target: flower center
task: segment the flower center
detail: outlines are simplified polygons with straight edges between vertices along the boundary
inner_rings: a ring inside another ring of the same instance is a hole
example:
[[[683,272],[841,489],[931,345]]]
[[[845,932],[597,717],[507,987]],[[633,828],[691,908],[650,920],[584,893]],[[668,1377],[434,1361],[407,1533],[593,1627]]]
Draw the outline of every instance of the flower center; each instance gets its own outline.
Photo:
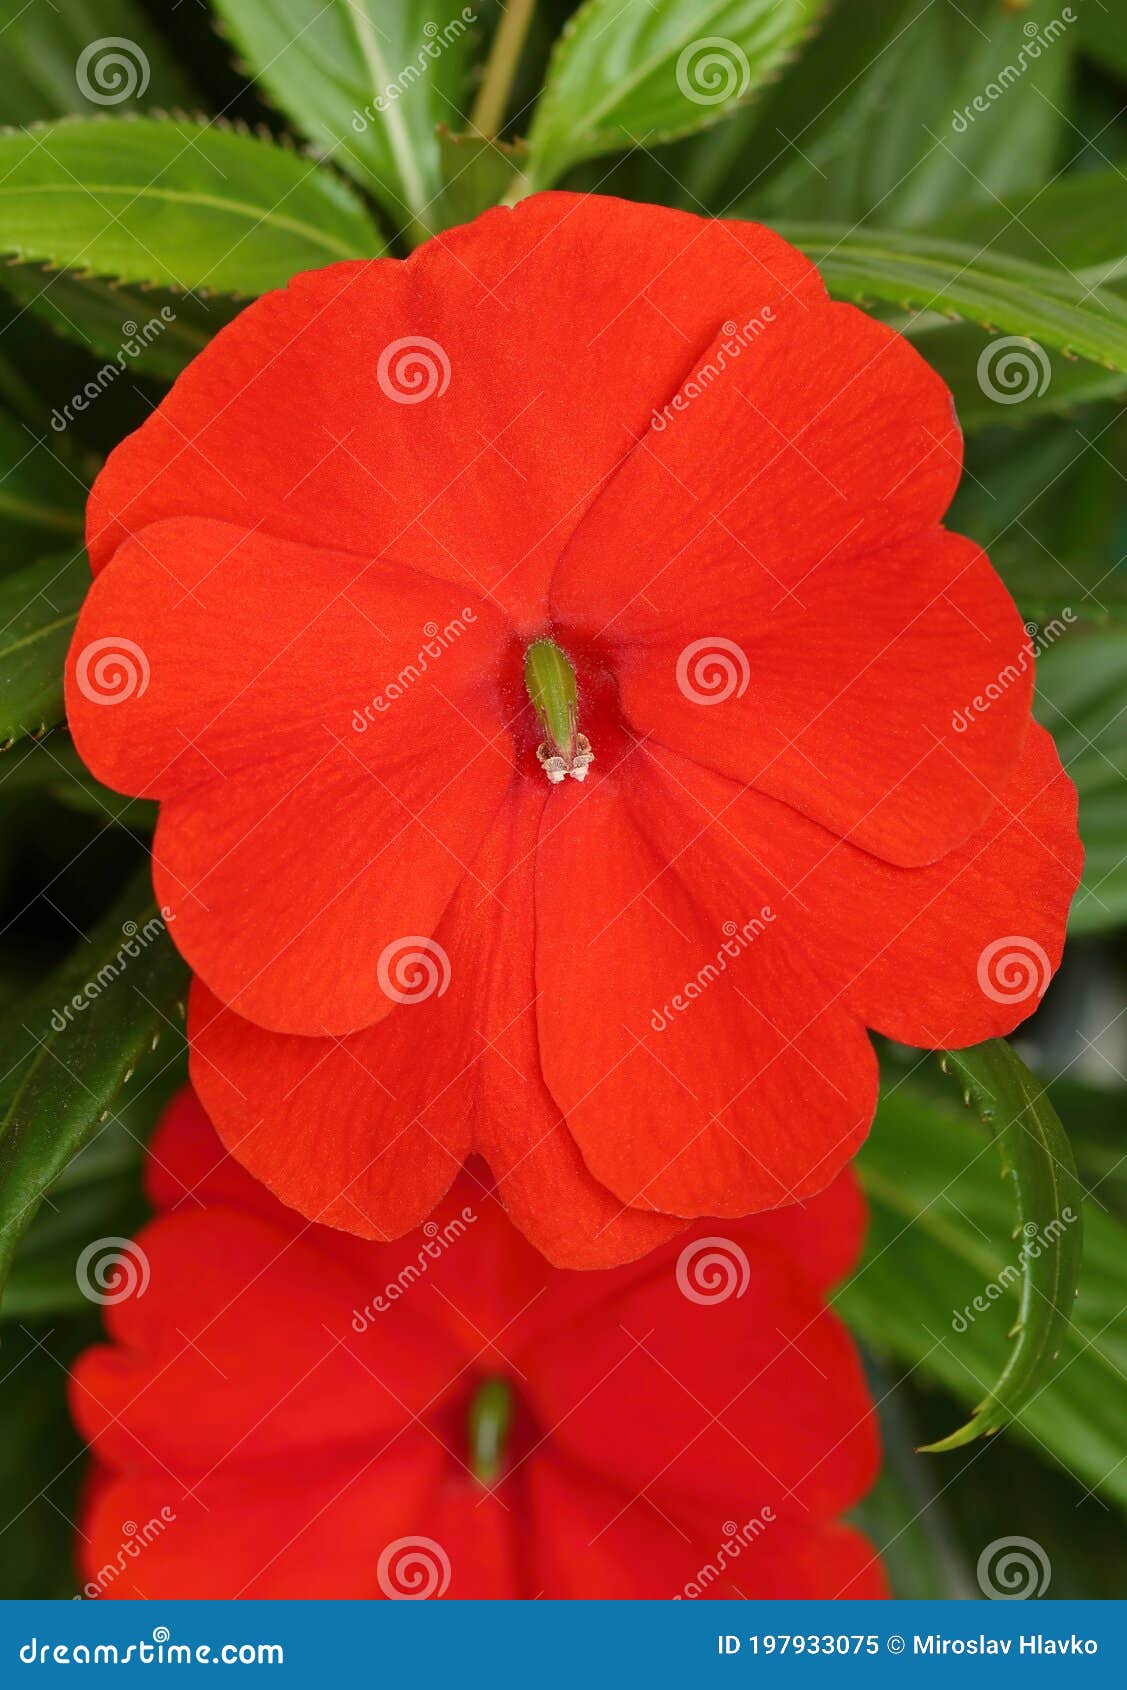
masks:
[[[593,755],[589,741],[578,729],[578,688],[574,667],[565,652],[552,639],[542,638],[530,645],[525,653],[524,672],[525,685],[544,738],[537,750],[537,757],[549,781],[557,785],[568,775],[579,781],[585,780]]]
[[[504,1463],[508,1435],[513,1417],[514,1401],[512,1392],[507,1382],[501,1378],[489,1377],[482,1381],[470,1402],[467,1418],[467,1424],[471,1469],[476,1479],[485,1486],[491,1486],[500,1475]]]

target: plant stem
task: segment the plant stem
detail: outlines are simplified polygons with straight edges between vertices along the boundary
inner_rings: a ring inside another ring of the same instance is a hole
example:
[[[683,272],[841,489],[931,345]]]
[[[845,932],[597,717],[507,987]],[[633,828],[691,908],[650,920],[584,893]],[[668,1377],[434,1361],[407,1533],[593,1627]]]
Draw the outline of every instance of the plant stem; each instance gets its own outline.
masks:
[[[485,72],[471,115],[471,128],[487,139],[495,139],[503,126],[512,86],[525,40],[535,9],[536,0],[508,0],[496,31]]]

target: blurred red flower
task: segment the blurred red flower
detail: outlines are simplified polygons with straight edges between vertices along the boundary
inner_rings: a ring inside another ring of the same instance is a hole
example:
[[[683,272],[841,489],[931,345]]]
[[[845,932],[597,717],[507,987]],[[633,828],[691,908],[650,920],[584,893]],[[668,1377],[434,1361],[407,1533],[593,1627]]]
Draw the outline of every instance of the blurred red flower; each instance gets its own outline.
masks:
[[[557,1263],[593,1266],[635,1257],[696,1215],[746,1215],[823,1189],[863,1139],[875,1105],[876,1067],[866,1027],[920,1045],[968,1044],[1010,1030],[1033,1009],[1058,959],[1080,859],[1073,790],[1030,710],[1032,658],[1015,606],[981,550],[940,525],[960,473],[961,441],[948,390],[902,337],[827,295],[809,262],[769,230],[594,197],[547,193],[436,238],[407,259],[333,265],[253,304],[198,357],[147,423],[112,455],[89,500],[89,549],[97,575],[74,640],[67,708],[82,756],[111,787],[161,799],[153,870],[177,942],[201,979],[191,1014],[195,1082],[228,1148],[304,1214],[373,1238],[400,1235],[430,1213],[472,1150],[487,1157],[514,1220]],[[985,974],[999,950],[1033,958],[1029,992]]]
[[[284,1597],[855,1597],[887,1594],[878,1558],[863,1536],[837,1519],[871,1484],[879,1460],[875,1419],[852,1342],[821,1296],[856,1260],[863,1226],[862,1200],[848,1173],[808,1206],[731,1225],[724,1236],[668,1246],[639,1265],[596,1275],[553,1269],[510,1225],[493,1196],[467,1175],[428,1228],[396,1245],[378,1245],[300,1221],[223,1153],[194,1096],[186,1090],[168,1112],[149,1159],[149,1192],[160,1213],[131,1246],[144,1294],[106,1298],[110,1344],[87,1351],[74,1368],[71,1405],[96,1459],[79,1541],[80,1577],[87,1595],[115,1598]]]

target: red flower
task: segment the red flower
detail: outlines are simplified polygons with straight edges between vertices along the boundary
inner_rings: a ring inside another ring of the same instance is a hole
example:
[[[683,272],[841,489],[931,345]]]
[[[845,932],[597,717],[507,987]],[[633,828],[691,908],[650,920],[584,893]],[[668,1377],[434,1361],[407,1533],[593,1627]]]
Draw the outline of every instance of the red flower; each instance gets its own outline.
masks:
[[[118,789],[163,800],[153,853],[157,894],[200,981],[191,1014],[195,1082],[228,1148],[290,1205],[367,1237],[399,1235],[428,1215],[471,1150],[485,1154],[516,1223],[559,1263],[592,1266],[636,1256],[694,1215],[744,1215],[821,1190],[858,1146],[873,1114],[876,1068],[866,1026],[917,1045],[966,1044],[1012,1029],[1037,999],[982,975],[1001,940],[1031,951],[1041,990],[1058,958],[1080,860],[1073,789],[1029,712],[1032,664],[1021,620],[984,554],[939,525],[960,473],[960,438],[947,389],[903,339],[853,308],[829,302],[813,266],[769,230],[596,198],[547,193],[433,240],[407,260],[334,265],[254,304],[197,359],[149,421],[114,453],[90,497],[89,548],[98,575],[76,635],[68,695],[73,732],[93,771]]]
[[[665,1247],[643,1264],[593,1276],[550,1268],[511,1226],[490,1194],[466,1176],[428,1229],[397,1245],[377,1245],[298,1220],[222,1153],[194,1097],[186,1091],[170,1110],[150,1158],[149,1193],[162,1213],[131,1247],[148,1289],[105,1309],[112,1342],[80,1357],[72,1381],[73,1412],[97,1459],[80,1538],[80,1576],[89,1594],[110,1597],[346,1597],[437,1594],[459,1597],[883,1596],[883,1573],[869,1544],[836,1518],[866,1491],[878,1464],[875,1420],[850,1339],[822,1303],[822,1291],[855,1261],[864,1223],[860,1198],[848,1174],[807,1207],[729,1226],[726,1238]]]

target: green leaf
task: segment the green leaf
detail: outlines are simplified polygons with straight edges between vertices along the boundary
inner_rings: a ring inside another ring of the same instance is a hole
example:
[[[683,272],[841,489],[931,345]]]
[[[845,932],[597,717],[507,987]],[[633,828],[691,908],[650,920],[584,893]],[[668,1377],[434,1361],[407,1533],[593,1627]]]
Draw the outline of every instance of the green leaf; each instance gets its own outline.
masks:
[[[66,4],[28,4],[28,0],[0,0],[0,124],[15,125],[71,114],[113,111],[122,115],[156,107],[183,106],[192,103],[191,87],[140,7],[131,0],[66,0]]]
[[[107,825],[124,827],[138,835],[154,830],[158,807],[155,801],[129,799],[100,784],[87,770],[66,731],[57,728],[40,738],[26,739],[4,754],[0,769],[0,806],[4,807],[6,825],[11,825],[6,812],[28,797],[56,803],[81,814],[94,815]]]
[[[408,227],[420,238],[434,227],[433,208],[441,187],[437,126],[462,127],[466,62],[477,14],[458,0],[399,0],[392,6],[372,0],[215,0],[216,8],[257,82],[307,137],[379,199],[397,227]]]
[[[898,1359],[918,1377],[945,1385],[960,1400],[974,1406],[989,1391],[1013,1355],[1012,1328],[1023,1290],[1015,1246],[1009,1244],[1014,1209],[1005,1184],[998,1178],[996,1151],[955,1097],[933,1095],[912,1080],[886,1084],[871,1135],[856,1163],[870,1207],[870,1225],[863,1263],[834,1301],[859,1336],[882,1356]],[[1092,1201],[1084,1205],[1084,1268],[1071,1322],[1060,1335],[1060,1361],[1049,1381],[1034,1389],[1012,1420],[1012,1433],[1127,1508],[1127,1464],[1123,1463],[1122,1427],[1127,1421],[1127,1322],[1122,1289],[1127,1230]]]
[[[41,440],[0,411],[0,569],[25,562],[49,548],[80,541],[83,527],[83,507],[86,489],[53,453],[50,434]]]
[[[999,195],[1041,185],[1053,164],[1066,118],[1075,34],[1059,18],[1059,0],[1035,0],[1020,6],[1000,5],[997,0],[961,0],[958,6],[923,0],[864,6],[845,0],[829,19],[816,62],[800,66],[798,98],[779,99],[765,115],[763,134],[752,145],[751,169],[731,189],[741,195],[751,180],[746,214],[860,222],[873,217],[895,226],[933,221],[949,210],[975,204],[993,205]]]
[[[487,208],[504,200],[517,183],[527,158],[527,148],[522,144],[488,140],[473,134],[454,134],[444,131],[439,136],[443,181],[444,185],[435,210],[438,226],[449,227],[471,220]]]
[[[79,277],[68,271],[50,272],[31,266],[10,265],[0,269],[0,286],[29,308],[42,322],[98,359],[115,360],[117,373],[145,375],[171,382],[221,328],[234,318],[240,307],[224,295],[210,298],[161,290],[128,289],[94,276]],[[117,377],[103,368],[93,379],[94,384]]]
[[[1060,271],[926,234],[872,229],[854,230],[845,225],[778,224],[778,231],[816,262],[832,295],[862,303],[877,300],[898,306],[946,313],[1088,359],[1117,371],[1127,370],[1127,304],[1112,293],[1093,288]]]
[[[90,583],[90,572],[83,550],[75,555],[47,560],[0,579],[0,743],[8,743],[25,735],[42,732],[64,718],[63,667],[76,619]]]
[[[1118,415],[1090,412],[1077,422],[1041,423],[1020,436],[996,432],[970,443],[964,477],[948,517],[949,526],[974,538],[989,554],[1025,617],[1037,626],[1037,650],[1044,651],[1078,620],[1119,625],[1127,621],[1127,572],[1119,567],[1122,503],[1118,468],[1127,462],[1127,427]]]
[[[971,245],[985,247],[1056,270],[1065,278],[1082,273],[1085,282],[1122,273],[1127,263],[1127,180],[1119,170],[1113,168],[1069,173],[1052,181],[1035,195],[1005,195],[988,206],[972,208],[948,216],[930,233]]]
[[[995,1135],[1004,1177],[1012,1183],[1016,1218],[1013,1236],[1022,1240],[1020,1255],[1020,1303],[1013,1350],[997,1381],[966,1424],[947,1437],[928,1446],[931,1451],[951,1450],[1008,1424],[1052,1373],[1075,1298],[1082,1256],[1082,1193],[1067,1137],[1040,1083],[1004,1040],[992,1040],[971,1049],[948,1052],[942,1064],[964,1084],[966,1100]]]
[[[1081,48],[1102,64],[1114,75],[1127,79],[1127,17],[1122,8],[1106,0],[1090,0],[1081,7],[1079,20]]]
[[[163,1036],[174,1030],[179,1043],[179,1023],[187,972],[148,896],[148,867],[67,961],[8,1013],[0,1049],[0,1282],[6,1282],[16,1246],[48,1193],[73,1156],[96,1136],[101,1125],[115,1114],[121,1092]]]
[[[66,1375],[77,1353],[100,1337],[94,1320],[67,1321],[61,1329],[38,1330],[24,1325],[6,1332],[3,1350],[3,1438],[0,1442],[0,1492],[4,1497],[4,1516],[0,1523],[0,1584],[6,1599],[71,1599],[75,1594],[73,1560],[80,1487],[84,1475],[83,1446],[67,1408]]]
[[[1127,393],[1127,373],[1107,370],[1086,360],[1068,358],[1062,353],[1031,345],[998,345],[996,337],[969,323],[945,323],[938,325],[926,317],[893,324],[906,335],[952,390],[960,425],[966,435],[991,427],[1015,429],[1044,416],[1060,414],[1100,399],[1118,398]],[[999,366],[1004,375],[1007,357],[1013,385],[1006,387],[998,380]]]
[[[851,1512],[850,1521],[864,1531],[882,1555],[895,1599],[937,1600],[964,1597],[973,1593],[973,1561],[968,1569],[951,1543],[945,1468],[919,1455],[920,1436],[911,1414],[910,1379],[897,1381],[871,1357],[865,1356],[866,1372],[879,1415],[882,1456],[881,1468],[875,1484]]]
[[[1100,932],[1127,922],[1127,861],[1124,854],[1127,824],[1127,639],[1121,631],[1077,629],[1038,659],[1035,715],[1052,733],[1065,768],[1079,790],[1080,830],[1085,850],[1083,877],[1070,914],[1071,932]]]
[[[190,291],[205,289],[252,294],[283,285],[298,271],[375,253],[380,245],[376,231],[351,189],[308,159],[260,139],[208,125],[178,121],[129,121],[79,120],[0,136],[0,250],[24,261],[45,262],[120,280]]]
[[[123,1122],[112,1121],[72,1160],[52,1189],[50,1204],[44,1204],[21,1241],[5,1289],[0,1318],[6,1322],[46,1319],[90,1311],[90,1302],[78,1280],[75,1269],[83,1249],[94,1239],[132,1236],[146,1217],[146,1205],[140,1190],[144,1145],[141,1135]],[[157,1113],[158,1099],[154,1096],[150,1117]]]
[[[638,5],[637,0],[587,0],[567,23],[550,60],[547,80],[529,132],[529,187],[549,187],[571,166],[588,157],[670,140],[716,122],[753,94],[778,69],[816,21],[822,0],[667,0],[659,6]]]

